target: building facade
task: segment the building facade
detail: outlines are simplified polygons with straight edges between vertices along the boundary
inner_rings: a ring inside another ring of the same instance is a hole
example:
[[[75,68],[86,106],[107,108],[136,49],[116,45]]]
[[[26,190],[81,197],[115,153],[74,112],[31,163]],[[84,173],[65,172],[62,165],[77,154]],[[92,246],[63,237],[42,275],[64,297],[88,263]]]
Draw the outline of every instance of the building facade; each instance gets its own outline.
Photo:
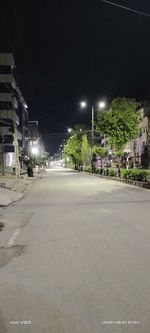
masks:
[[[140,122],[139,126],[140,128],[140,132],[139,137],[136,138],[127,143],[123,152],[124,153],[121,159],[121,165],[125,167],[129,167],[146,168],[150,168],[150,101],[145,101],[140,103],[141,105],[140,109],[136,110],[139,114]],[[111,166],[118,165],[118,163],[119,159],[114,157],[113,154],[111,147],[109,149],[109,159],[111,163]],[[102,147],[107,146],[107,142],[104,137],[100,137],[100,144],[98,144]],[[105,163],[105,159],[103,159],[104,161],[104,165]],[[97,163],[101,163],[101,161]]]
[[[129,155],[129,160],[131,165],[131,167],[134,163],[136,167],[149,168],[150,166],[150,103],[149,101],[145,101],[142,106],[137,112],[139,113],[140,121],[140,133],[139,137],[127,144],[124,151],[126,153]]]
[[[39,153],[39,138],[40,138],[39,134],[38,121],[29,121],[28,124],[28,129],[29,143],[28,141],[29,147],[29,154],[32,155],[38,155]]]
[[[19,168],[23,166],[23,155],[28,147],[28,116],[27,105],[17,84],[15,72],[15,64],[13,55],[11,54],[0,53],[0,173],[9,172],[19,172]]]
[[[41,156],[41,157],[46,154],[45,150],[42,137],[40,133],[39,132],[38,121],[29,121],[28,124],[28,132],[29,142],[28,140],[29,146],[29,153],[31,156],[35,155],[37,156]]]

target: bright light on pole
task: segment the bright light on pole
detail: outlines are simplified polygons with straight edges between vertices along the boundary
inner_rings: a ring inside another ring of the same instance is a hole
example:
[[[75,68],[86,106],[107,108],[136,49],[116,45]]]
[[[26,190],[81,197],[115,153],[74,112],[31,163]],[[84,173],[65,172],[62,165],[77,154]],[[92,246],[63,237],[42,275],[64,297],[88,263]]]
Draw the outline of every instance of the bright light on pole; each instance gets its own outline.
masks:
[[[96,106],[87,104],[86,101],[82,101],[81,100],[80,105],[81,108],[90,107],[92,112],[92,122],[91,120],[92,126],[91,131],[91,135],[92,141],[91,139],[92,145],[93,148],[94,144],[94,115]],[[101,100],[100,102],[99,100],[98,107],[98,108],[103,109],[107,106],[106,105],[105,101]]]
[[[70,128],[68,128],[68,132],[71,133],[72,131],[72,129]]]
[[[101,109],[102,109],[106,107],[106,105],[105,101],[101,101],[98,103],[98,107]]]
[[[38,155],[38,148],[36,147],[32,147],[31,150],[32,155]]]
[[[81,108],[85,108],[87,105],[88,104],[84,101],[83,100],[80,104]]]

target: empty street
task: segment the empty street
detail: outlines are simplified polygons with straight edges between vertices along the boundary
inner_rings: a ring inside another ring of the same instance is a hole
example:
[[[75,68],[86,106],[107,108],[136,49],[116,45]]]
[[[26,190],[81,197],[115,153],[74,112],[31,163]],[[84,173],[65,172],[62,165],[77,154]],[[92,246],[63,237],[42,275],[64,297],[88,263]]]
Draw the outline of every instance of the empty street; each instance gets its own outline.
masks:
[[[0,233],[1,246],[0,251],[0,333],[20,333],[24,332],[37,333],[100,333],[133,332],[146,333],[150,332],[150,261],[149,257],[150,249],[150,191],[114,181],[57,167],[53,169],[49,169],[41,179],[37,180],[21,200],[5,209],[0,216],[0,221],[4,223],[4,227]]]

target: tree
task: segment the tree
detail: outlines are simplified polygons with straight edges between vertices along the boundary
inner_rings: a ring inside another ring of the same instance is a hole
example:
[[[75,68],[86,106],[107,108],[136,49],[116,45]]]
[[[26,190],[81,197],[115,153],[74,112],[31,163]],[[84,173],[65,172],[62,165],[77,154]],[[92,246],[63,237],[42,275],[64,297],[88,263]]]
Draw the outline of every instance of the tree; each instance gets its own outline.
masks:
[[[83,156],[81,152],[82,148],[83,141],[82,139],[84,135],[85,132],[88,132],[85,125],[80,124],[76,124],[78,125],[75,125],[74,129],[73,129],[71,137],[67,140],[67,144],[64,147],[65,158],[67,161],[67,157],[70,157],[73,164],[75,164],[75,168],[78,165],[82,164],[83,160]],[[88,133],[86,136],[87,142],[84,144],[87,145],[88,143]],[[84,148],[85,150],[85,147]],[[88,147],[87,148],[88,150]]]
[[[74,126],[73,134],[74,133],[76,133],[79,140],[80,139],[82,142],[82,138],[83,134],[86,134],[88,142],[90,142],[91,138],[91,131],[84,125],[82,124],[78,124]]]
[[[106,147],[102,147],[94,146],[92,150],[93,152],[94,153],[99,156],[103,158],[109,157],[108,156],[108,148]]]
[[[81,152],[82,161],[84,165],[85,165],[89,164],[91,157],[91,151],[88,141],[88,139],[86,134],[85,133],[82,137],[82,141]]]
[[[102,166],[103,159],[108,157],[109,154],[108,149],[107,147],[100,147],[94,146],[92,150],[93,154],[97,155],[95,156],[100,156],[101,160],[101,172],[102,174],[102,170],[103,164]]]
[[[64,147],[64,152],[66,156],[70,156],[72,160],[73,164],[75,164],[75,166],[78,164],[80,164],[82,160],[81,155],[81,140],[78,138],[76,133],[74,134],[68,139],[67,143]]]
[[[125,145],[133,139],[137,138],[140,132],[139,122],[140,124],[139,115],[137,109],[139,105],[138,103],[131,100],[128,100],[124,98],[117,98],[112,102],[110,110],[104,112],[100,112],[97,118],[96,125],[96,129],[100,134],[105,136],[108,142],[112,146],[113,152],[118,151],[123,151]]]

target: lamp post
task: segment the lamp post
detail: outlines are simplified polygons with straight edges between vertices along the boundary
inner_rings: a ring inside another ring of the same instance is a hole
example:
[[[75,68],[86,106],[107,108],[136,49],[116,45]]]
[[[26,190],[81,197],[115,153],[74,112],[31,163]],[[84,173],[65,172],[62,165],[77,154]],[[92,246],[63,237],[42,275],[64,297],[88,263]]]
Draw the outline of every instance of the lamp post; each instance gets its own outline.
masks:
[[[91,105],[87,104],[87,102],[86,101],[82,101],[80,104],[81,108],[82,108],[90,107],[91,109],[92,114],[91,125],[91,142],[93,148],[94,145],[94,122],[95,118],[94,115],[96,106]],[[100,101],[97,106],[99,109],[103,109],[107,106],[106,105],[105,101]]]
[[[39,152],[39,150],[37,146],[33,146],[31,149],[31,154],[35,156],[37,156]]]

